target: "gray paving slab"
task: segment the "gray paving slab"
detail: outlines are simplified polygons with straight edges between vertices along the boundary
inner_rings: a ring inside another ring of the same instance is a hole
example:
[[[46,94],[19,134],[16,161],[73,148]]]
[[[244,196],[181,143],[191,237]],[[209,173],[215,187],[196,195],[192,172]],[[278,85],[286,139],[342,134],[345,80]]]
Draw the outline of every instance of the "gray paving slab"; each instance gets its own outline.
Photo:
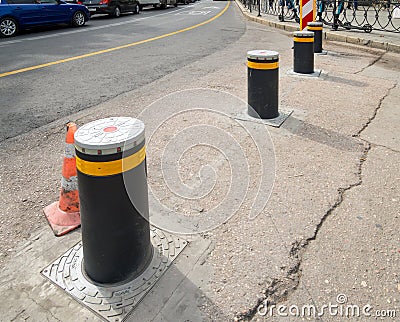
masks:
[[[165,276],[155,285],[136,310],[132,312],[127,321],[175,321],[178,315],[180,320],[185,321],[202,321],[204,317],[200,307],[207,302],[205,292],[208,286],[209,268],[205,263],[205,260],[213,248],[211,240],[204,239],[198,236],[193,236],[190,241],[185,253],[176,260]]]
[[[399,124],[400,116],[400,111],[398,107],[398,103],[400,100],[400,90],[397,86],[390,89],[389,96],[382,101],[380,109],[377,114],[373,123],[363,132],[362,138],[374,144],[381,145],[392,149],[398,151],[400,150],[400,139],[398,133],[400,133],[400,128]],[[385,123],[385,127],[381,125]]]
[[[400,101],[400,88],[395,85],[393,87],[388,89],[387,94],[382,100],[373,122],[362,132],[362,138],[376,145],[381,145],[400,152],[400,139],[398,133],[400,133],[399,125],[400,117],[399,103]],[[375,75],[375,77],[382,79],[391,79],[398,84],[400,76],[396,67],[400,64],[399,60],[386,53],[378,63],[363,71],[362,75]],[[387,57],[391,59],[388,63]]]
[[[400,313],[399,238],[398,234],[400,205],[398,195],[400,181],[398,176],[393,176],[394,171],[399,171],[398,153],[383,147],[371,148],[363,169],[362,184],[347,192],[343,202],[326,221],[321,229],[319,238],[312,242],[304,255],[302,265],[302,280],[298,289],[286,300],[279,305],[300,307],[311,305],[317,308],[317,312],[324,312],[320,317],[321,321],[340,321],[347,319],[354,321],[382,320],[387,321],[397,321]],[[279,315],[275,309],[271,321],[292,321],[300,317]],[[337,310],[323,310],[324,305],[336,305]],[[317,320],[314,315],[305,314],[304,320]],[[264,321],[264,316],[258,314],[253,321]]]

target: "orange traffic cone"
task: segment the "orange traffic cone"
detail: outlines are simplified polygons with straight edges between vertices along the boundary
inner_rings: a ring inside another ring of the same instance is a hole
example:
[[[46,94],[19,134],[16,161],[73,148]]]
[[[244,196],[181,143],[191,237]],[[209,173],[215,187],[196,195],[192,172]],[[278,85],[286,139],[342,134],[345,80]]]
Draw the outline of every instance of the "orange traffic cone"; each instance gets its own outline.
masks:
[[[64,157],[62,171],[61,189],[59,201],[51,204],[43,209],[44,213],[48,222],[56,236],[61,236],[75,229],[80,226],[79,200],[77,178],[76,161],[75,157],[74,136],[77,128],[75,123],[69,122],[67,125],[67,132]]]

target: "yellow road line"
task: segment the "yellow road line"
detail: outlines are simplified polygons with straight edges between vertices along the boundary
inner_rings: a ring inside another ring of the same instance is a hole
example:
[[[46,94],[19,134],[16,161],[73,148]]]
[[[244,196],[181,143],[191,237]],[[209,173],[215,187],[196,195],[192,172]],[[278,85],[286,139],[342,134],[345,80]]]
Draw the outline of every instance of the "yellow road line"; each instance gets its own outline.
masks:
[[[161,39],[168,37],[194,29],[209,23],[215,20],[224,14],[230,5],[230,1],[228,1],[226,5],[222,11],[218,14],[210,19],[196,25],[189,27],[176,31],[147,39],[136,42],[107,49],[98,51],[76,56],[71,57],[64,59],[37,65],[20,69],[3,73],[0,74],[0,78],[21,73],[34,70],[43,68],[68,62],[89,57],[111,52],[123,49],[142,44]]]

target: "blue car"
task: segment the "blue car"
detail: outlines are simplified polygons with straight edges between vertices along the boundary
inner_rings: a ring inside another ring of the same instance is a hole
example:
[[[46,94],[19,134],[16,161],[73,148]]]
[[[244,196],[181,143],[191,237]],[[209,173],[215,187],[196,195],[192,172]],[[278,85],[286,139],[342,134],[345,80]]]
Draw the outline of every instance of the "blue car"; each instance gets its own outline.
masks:
[[[82,27],[90,18],[89,10],[84,5],[68,3],[61,0],[0,0],[0,37],[10,37],[16,35],[19,30],[27,29],[38,26],[61,24],[68,24],[75,27]]]

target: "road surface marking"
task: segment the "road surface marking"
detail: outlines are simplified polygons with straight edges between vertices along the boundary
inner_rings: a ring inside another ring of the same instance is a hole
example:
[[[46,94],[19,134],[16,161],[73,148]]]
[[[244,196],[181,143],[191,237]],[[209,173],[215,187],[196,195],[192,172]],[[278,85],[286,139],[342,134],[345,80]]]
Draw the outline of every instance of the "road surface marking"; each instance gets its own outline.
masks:
[[[193,15],[197,16],[202,15],[206,15],[212,12],[210,11],[190,11],[188,12],[180,12],[175,14],[178,15]]]
[[[64,63],[85,58],[94,56],[115,51],[127,48],[146,43],[165,38],[198,28],[215,20],[224,14],[227,10],[230,5],[230,2],[227,3],[223,10],[213,17],[201,23],[182,29],[169,33],[158,36],[127,44],[98,51],[93,52],[64,59],[46,63],[24,68],[3,73],[0,74],[0,78],[21,73],[43,68]]]

